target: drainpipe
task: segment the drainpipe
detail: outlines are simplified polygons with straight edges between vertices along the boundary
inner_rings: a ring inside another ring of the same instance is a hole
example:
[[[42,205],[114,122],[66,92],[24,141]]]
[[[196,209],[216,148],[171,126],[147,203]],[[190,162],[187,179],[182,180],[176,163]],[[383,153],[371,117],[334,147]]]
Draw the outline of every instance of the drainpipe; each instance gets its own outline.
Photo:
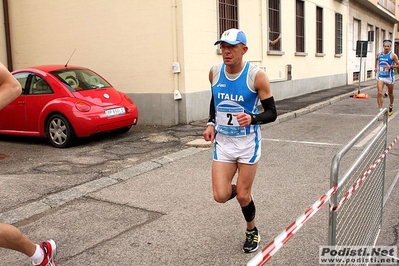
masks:
[[[8,70],[11,71],[13,70],[13,66],[11,48],[11,38],[10,34],[9,15],[8,0],[3,0],[3,8],[4,16],[5,34],[6,44],[7,62]]]
[[[180,66],[178,60],[178,46],[177,25],[177,21],[176,17],[177,7],[176,0],[172,0],[172,26],[173,56],[172,70],[174,77],[174,92],[175,98],[174,96],[175,112],[175,122],[176,126],[180,122],[179,115],[179,100],[181,99],[181,95],[179,91],[179,80]]]

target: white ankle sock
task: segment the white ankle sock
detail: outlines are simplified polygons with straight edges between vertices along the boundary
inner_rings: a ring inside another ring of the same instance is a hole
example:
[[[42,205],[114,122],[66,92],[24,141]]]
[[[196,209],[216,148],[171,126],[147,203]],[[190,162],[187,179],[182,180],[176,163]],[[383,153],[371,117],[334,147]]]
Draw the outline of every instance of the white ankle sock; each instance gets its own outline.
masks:
[[[32,257],[30,257],[32,261],[33,264],[35,265],[39,264],[43,261],[44,257],[44,253],[42,249],[39,245],[36,244],[36,250]]]

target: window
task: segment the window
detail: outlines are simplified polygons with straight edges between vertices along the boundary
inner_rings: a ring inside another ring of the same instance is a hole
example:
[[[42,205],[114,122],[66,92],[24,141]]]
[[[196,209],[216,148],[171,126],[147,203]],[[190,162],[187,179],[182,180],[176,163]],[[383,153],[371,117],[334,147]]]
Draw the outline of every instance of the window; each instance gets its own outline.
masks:
[[[269,0],[268,15],[269,13],[269,48],[270,50],[274,50],[281,51],[281,41],[280,39],[281,37],[280,32],[281,34],[280,19],[280,0]]]
[[[31,81],[30,83],[29,94],[52,94],[53,92],[51,88],[43,78],[37,75],[32,75]]]
[[[380,29],[377,27],[375,27],[375,39],[374,37],[375,43],[374,41],[375,47],[375,51],[379,51],[380,47]]]
[[[338,55],[342,54],[342,46],[343,40],[342,42],[343,34],[343,27],[342,14],[336,13],[335,16],[335,54]]]
[[[323,53],[323,10],[321,7],[317,7],[316,10],[316,53],[320,54]]]
[[[368,34],[367,41],[368,39],[368,52],[372,52],[372,43],[374,40],[374,36],[373,25],[368,24],[367,26]]]
[[[359,79],[359,75],[360,77],[359,72],[353,72],[353,81],[358,81]]]
[[[68,69],[57,70],[50,72],[53,75],[60,81],[65,84],[67,89],[72,92],[80,91],[85,90],[92,90],[100,88],[108,88],[112,86],[99,76],[93,72],[87,69],[82,69],[78,68],[74,69],[69,67]]]
[[[227,30],[231,28],[238,28],[238,3],[237,5],[238,0],[219,0],[219,31],[221,35],[225,30]]]
[[[395,14],[395,0],[378,0],[378,4],[382,6],[384,8],[389,11],[393,14]]]
[[[296,0],[296,52],[305,52],[305,29],[304,20],[304,1],[302,0]]]
[[[356,50],[357,45],[357,41],[360,40],[361,37],[360,32],[361,34],[360,28],[361,30],[360,20],[354,19],[353,24],[353,50]]]
[[[27,93],[26,89],[26,85],[28,78],[30,74],[31,73],[23,72],[21,73],[17,73],[12,75],[18,80],[18,81],[20,84],[22,89],[22,93],[20,94],[25,94]]]

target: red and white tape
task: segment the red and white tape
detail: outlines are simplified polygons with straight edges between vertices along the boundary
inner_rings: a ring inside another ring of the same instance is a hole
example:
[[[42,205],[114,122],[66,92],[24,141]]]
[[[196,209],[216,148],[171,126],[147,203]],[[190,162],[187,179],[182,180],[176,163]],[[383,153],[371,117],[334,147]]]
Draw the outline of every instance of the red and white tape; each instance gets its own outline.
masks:
[[[260,252],[254,257],[246,264],[248,266],[263,265],[284,245],[306,222],[310,218],[326,203],[337,190],[337,186],[334,186],[309,208],[294,222],[290,225],[271,242]]]
[[[392,148],[398,140],[399,136],[397,136],[394,140],[389,146],[380,156],[366,171],[352,186],[345,194],[344,196],[337,205],[330,205],[330,210],[335,212],[336,211],[350,198],[363,182],[378,165],[384,158]]]
[[[294,222],[290,225],[282,232],[272,241],[260,252],[251,259],[245,266],[261,266],[271,259],[272,256],[294,235],[315,213],[336,193],[337,189],[337,185],[333,187],[308,209]],[[369,169],[363,176],[365,178],[360,178],[352,187],[347,193],[349,196],[340,201],[336,209],[346,201],[360,185],[363,181],[370,173],[381,161],[392,148],[399,138],[398,135],[390,145],[373,165]]]

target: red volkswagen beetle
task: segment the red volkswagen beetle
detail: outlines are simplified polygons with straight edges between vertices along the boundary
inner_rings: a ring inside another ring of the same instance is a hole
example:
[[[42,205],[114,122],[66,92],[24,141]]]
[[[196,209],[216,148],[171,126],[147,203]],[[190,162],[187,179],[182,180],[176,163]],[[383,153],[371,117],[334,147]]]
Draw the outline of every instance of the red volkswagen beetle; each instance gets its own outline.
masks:
[[[22,87],[22,93],[17,99],[0,111],[0,134],[27,136],[47,137],[53,146],[60,148],[68,147],[76,137],[86,137],[99,132],[112,131],[123,133],[127,132],[138,120],[138,109],[130,97],[117,90],[101,76],[88,68],[77,66],[48,65],[22,69],[12,72],[13,76],[19,81]]]

